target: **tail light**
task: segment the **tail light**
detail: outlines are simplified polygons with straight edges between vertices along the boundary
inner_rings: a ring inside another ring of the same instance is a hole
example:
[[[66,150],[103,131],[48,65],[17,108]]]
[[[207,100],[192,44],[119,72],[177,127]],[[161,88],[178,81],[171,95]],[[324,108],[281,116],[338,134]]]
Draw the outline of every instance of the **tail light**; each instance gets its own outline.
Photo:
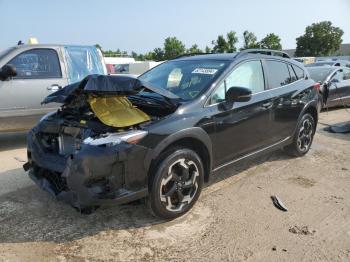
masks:
[[[318,82],[314,84],[313,87],[315,89],[318,91],[320,91],[321,86],[320,83],[318,83]]]

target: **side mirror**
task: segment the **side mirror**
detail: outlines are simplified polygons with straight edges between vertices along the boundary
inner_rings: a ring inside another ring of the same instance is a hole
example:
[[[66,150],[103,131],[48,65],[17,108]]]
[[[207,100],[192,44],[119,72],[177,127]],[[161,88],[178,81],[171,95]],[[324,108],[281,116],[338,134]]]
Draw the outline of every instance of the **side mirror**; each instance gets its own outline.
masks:
[[[230,103],[237,102],[246,102],[250,100],[252,95],[252,93],[250,89],[242,87],[232,87],[228,89],[225,96],[227,102],[232,102]]]
[[[8,79],[9,78],[17,76],[17,72],[15,67],[12,65],[5,65],[1,68],[0,75],[0,80],[2,80],[3,81]]]
[[[333,80],[332,78],[330,82],[333,83],[339,83],[340,82],[337,78],[333,78]]]

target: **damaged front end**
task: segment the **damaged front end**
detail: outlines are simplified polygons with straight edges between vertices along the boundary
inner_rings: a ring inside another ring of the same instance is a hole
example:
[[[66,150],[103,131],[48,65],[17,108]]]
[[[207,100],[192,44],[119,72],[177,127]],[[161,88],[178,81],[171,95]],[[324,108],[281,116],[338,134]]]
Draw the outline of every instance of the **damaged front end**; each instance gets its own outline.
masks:
[[[65,201],[81,211],[94,207],[107,204],[119,204],[129,202],[144,197],[148,194],[147,183],[148,168],[144,160],[147,154],[151,149],[138,143],[148,134],[147,127],[155,121],[159,120],[175,111],[177,107],[176,96],[159,92],[153,87],[149,87],[137,79],[123,76],[108,76],[92,75],[80,82],[66,87],[54,93],[46,98],[42,103],[58,102],[63,104],[59,110],[43,118],[28,134],[28,162],[24,165],[24,169],[29,171],[29,176],[41,187],[49,192],[59,200]]]

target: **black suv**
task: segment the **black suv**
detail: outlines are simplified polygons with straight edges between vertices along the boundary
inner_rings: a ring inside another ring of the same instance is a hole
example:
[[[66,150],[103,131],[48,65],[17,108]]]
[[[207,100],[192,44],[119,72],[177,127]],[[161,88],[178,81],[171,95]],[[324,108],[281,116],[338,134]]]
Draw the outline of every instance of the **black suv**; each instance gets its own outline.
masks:
[[[187,212],[197,201],[204,183],[217,171],[240,160],[272,149],[283,148],[297,157],[307,153],[311,145],[318,118],[318,84],[311,80],[305,68],[299,63],[288,58],[282,52],[261,50],[246,50],[239,53],[190,55],[165,62],[138,77],[92,75],[77,83],[69,85],[47,97],[42,103],[58,102],[63,104],[59,110],[45,116],[28,134],[28,162],[23,166],[35,182],[58,199],[69,203],[82,212],[90,212],[100,205],[114,205],[146,198],[152,213],[163,218],[174,218]]]

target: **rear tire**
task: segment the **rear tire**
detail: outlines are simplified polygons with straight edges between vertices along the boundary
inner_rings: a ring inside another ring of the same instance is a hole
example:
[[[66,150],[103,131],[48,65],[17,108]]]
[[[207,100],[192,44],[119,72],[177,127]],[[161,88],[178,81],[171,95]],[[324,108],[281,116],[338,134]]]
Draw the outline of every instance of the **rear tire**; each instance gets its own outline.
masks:
[[[161,158],[155,170],[157,170],[153,178],[150,194],[148,198],[148,205],[152,214],[163,219],[173,219],[182,215],[189,211],[198,199],[203,185],[204,177],[204,170],[202,162],[199,156],[193,151],[189,149],[178,149],[175,151],[167,151]]]
[[[297,126],[297,128],[293,138],[293,142],[289,145],[284,148],[286,152],[294,156],[299,157],[305,155],[309,150],[311,146],[313,139],[316,127],[316,125],[315,120],[311,114],[307,113],[302,116]]]

